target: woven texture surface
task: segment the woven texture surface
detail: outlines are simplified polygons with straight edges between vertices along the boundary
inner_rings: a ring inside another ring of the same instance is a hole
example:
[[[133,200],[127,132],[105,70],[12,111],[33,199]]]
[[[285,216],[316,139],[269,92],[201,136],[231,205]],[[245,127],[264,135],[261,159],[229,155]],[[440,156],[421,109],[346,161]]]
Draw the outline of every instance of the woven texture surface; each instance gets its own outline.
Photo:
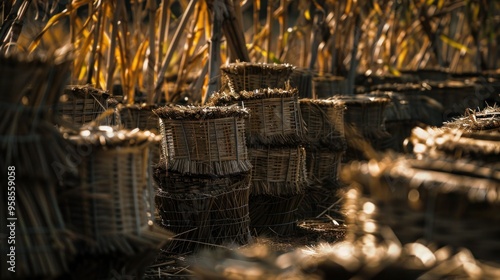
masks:
[[[346,148],[344,122],[344,113],[345,107],[343,102],[333,99],[323,99],[319,100],[307,99],[300,99],[300,109],[302,116],[307,128],[308,145],[318,148],[324,147],[332,150],[333,151],[344,151]]]
[[[78,125],[82,125],[93,121],[102,113],[107,109],[107,101],[108,95],[101,90],[96,89],[89,86],[71,86],[65,90],[63,97],[64,101],[59,104],[58,109],[59,115],[65,120]],[[108,122],[103,124],[109,124]]]
[[[221,67],[221,71],[223,76],[223,82],[228,85],[232,92],[239,92],[243,90],[251,91],[256,89],[267,88],[283,88],[291,75],[294,67],[288,64],[270,64],[258,63],[240,62],[238,63],[232,63]]]
[[[251,171],[252,175],[251,190],[252,195],[262,194],[271,195],[288,195],[302,193],[304,189],[309,183],[306,170],[306,153],[304,147],[297,147],[295,148],[249,148],[249,156],[253,167]]]
[[[60,194],[60,203],[67,226],[79,233],[84,243],[85,251],[100,253],[120,252],[131,255],[147,247],[151,248],[157,246],[165,240],[166,236],[161,234],[150,236],[151,229],[148,225],[149,220],[148,213],[154,212],[152,184],[149,180],[149,147],[147,142],[145,145],[112,148],[94,147],[89,155],[83,159],[79,167],[79,173],[80,181],[75,185],[67,184]]]
[[[249,193],[250,173],[235,176],[218,178],[185,176],[181,174],[169,172],[167,176],[163,167],[158,167],[155,172],[155,177],[160,186],[155,198],[162,225],[176,234],[174,241],[163,249],[168,252],[184,252],[195,251],[213,244],[219,244],[234,243],[242,245],[250,241],[249,223],[250,224],[248,203]]]
[[[333,151],[326,149],[306,149],[306,168],[308,177],[311,184],[316,184],[321,185],[336,182],[339,178],[341,164],[343,152],[339,152]]]
[[[203,174],[226,175],[249,171],[251,166],[248,156],[245,135],[245,120],[232,117],[225,118],[204,120],[162,120],[162,128],[161,132],[164,140],[164,146],[163,151],[167,153],[162,156],[168,159],[168,169],[187,174]]]

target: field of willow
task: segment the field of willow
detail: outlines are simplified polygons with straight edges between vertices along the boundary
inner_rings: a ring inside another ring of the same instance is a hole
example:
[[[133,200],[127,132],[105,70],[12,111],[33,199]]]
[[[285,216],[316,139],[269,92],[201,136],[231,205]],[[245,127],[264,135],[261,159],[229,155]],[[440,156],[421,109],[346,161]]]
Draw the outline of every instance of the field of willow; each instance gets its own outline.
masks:
[[[4,0],[0,2],[0,164],[2,181],[0,191],[0,279],[474,279],[500,279],[500,18],[500,2],[477,0],[119,0]]]

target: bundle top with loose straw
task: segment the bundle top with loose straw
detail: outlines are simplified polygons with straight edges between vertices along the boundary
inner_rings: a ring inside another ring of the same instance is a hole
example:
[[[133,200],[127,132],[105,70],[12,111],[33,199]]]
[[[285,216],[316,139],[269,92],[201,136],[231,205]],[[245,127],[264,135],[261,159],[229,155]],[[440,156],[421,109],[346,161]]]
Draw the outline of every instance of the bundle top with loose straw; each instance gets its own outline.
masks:
[[[454,120],[453,122],[445,123],[444,127],[449,128],[458,128],[467,131],[496,131],[500,132],[500,107],[494,106],[489,106],[481,111],[477,112],[473,110],[469,109],[464,116]]]
[[[233,63],[221,66],[220,70],[221,69],[223,73],[232,74],[243,75],[247,73],[252,73],[256,72],[261,73],[283,73],[281,74],[291,75],[296,66],[286,63],[284,64],[277,64],[275,63],[271,64],[265,63],[243,62],[236,62],[238,63]]]
[[[286,88],[266,88],[258,89],[251,91],[246,91],[244,90],[237,93],[231,92],[221,92],[215,93],[209,102],[210,104],[217,105],[232,104],[236,102],[248,100],[264,99],[269,98],[293,97],[298,96],[298,90],[295,88],[288,87]]]
[[[249,115],[249,110],[238,106],[202,106],[204,107],[196,106],[185,106],[178,105],[174,106],[169,106],[161,107],[152,111],[162,119],[179,120],[204,120],[224,118],[230,117],[241,118],[247,118]]]
[[[139,146],[153,142],[157,142],[160,141],[161,137],[149,131],[144,131],[137,128],[132,130],[116,130],[112,127],[108,126],[100,126],[94,127],[82,128],[78,133],[78,134],[66,132],[63,135],[68,139],[77,143],[85,145],[89,144],[94,146],[110,148],[113,147],[134,147]]]

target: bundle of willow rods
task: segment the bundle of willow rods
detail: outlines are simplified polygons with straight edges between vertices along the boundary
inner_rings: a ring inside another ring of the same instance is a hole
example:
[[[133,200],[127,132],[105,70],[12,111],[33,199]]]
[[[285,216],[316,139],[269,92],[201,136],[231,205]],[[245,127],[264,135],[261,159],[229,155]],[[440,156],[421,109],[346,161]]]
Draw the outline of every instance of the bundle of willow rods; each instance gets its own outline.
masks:
[[[297,214],[298,208],[303,198],[304,193],[300,193],[291,195],[281,196],[276,195],[252,194],[249,199],[250,217],[250,225],[251,229],[256,231],[259,235],[271,235],[288,236],[292,234],[296,227],[296,223],[298,219]]]
[[[250,91],[263,88],[283,88],[287,82],[295,67],[289,64],[271,64],[244,62],[239,62],[221,66],[221,71],[223,76],[223,80],[228,85],[232,92],[237,93],[241,91]]]
[[[296,88],[267,88],[257,89],[253,91],[241,91],[237,93],[231,92],[221,92],[214,95],[210,101],[213,104],[221,106],[238,104],[239,106],[250,109],[250,115],[246,122],[246,135],[248,146],[261,145],[270,145],[274,146],[293,145],[298,145],[305,142],[306,132],[305,125],[302,118],[298,101],[298,94]]]
[[[64,120],[75,125],[80,126],[93,121],[108,108],[107,101],[109,96],[107,92],[93,87],[90,85],[85,85],[81,86],[75,85],[73,86],[67,86],[62,97],[58,107],[58,115]],[[109,121],[102,124],[109,125]]]
[[[380,233],[379,229],[385,226],[391,227],[400,241],[406,243],[422,239],[443,246],[449,245],[454,248],[467,247],[477,259],[499,262],[500,248],[497,235],[500,230],[500,220],[497,214],[500,209],[500,174],[497,169],[475,164],[467,160],[425,158],[420,160],[403,157],[387,157],[378,162],[362,163],[353,163],[346,168],[343,174],[346,181],[356,183],[361,189],[355,201],[358,211],[354,208],[348,216],[354,219],[351,228],[356,229],[359,235]],[[369,212],[371,218],[361,212]]]
[[[344,114],[345,106],[342,101],[335,99],[299,99],[301,114],[307,128],[308,147],[315,148],[327,148],[332,151],[345,151],[346,147],[344,124]]]
[[[236,106],[225,107],[166,106],[153,111],[160,117],[160,128],[162,136],[162,149],[163,157],[167,159],[168,170],[179,172],[185,174],[210,175],[220,176],[246,172],[251,169],[251,164],[248,158],[245,136],[245,120],[249,113],[247,109]]]
[[[73,258],[75,251],[71,242],[71,235],[62,219],[56,196],[56,188],[58,180],[58,172],[53,167],[54,162],[71,172],[76,171],[62,148],[63,139],[52,124],[54,120],[54,111],[68,77],[70,62],[68,53],[59,52],[42,57],[0,56],[0,154],[0,166],[6,176],[8,171],[13,171],[15,185],[10,185],[7,193],[7,185],[0,196],[6,205],[0,212],[3,217],[11,217],[17,219],[6,221],[7,225],[15,223],[15,244],[7,244],[7,235],[2,240],[2,254],[6,255],[10,253],[11,246],[15,246],[15,274],[6,269],[12,266],[4,260],[0,266],[1,270],[0,275],[2,279],[11,277],[28,278],[56,278],[67,270],[67,263]],[[7,201],[12,201],[12,187],[15,187],[15,207],[13,211],[7,209]],[[5,227],[4,232],[10,229]],[[9,199],[5,196],[9,193]]]
[[[316,76],[312,78],[312,99],[324,99],[339,95],[347,95],[347,85],[348,85],[347,81],[344,77],[328,75],[321,76]]]
[[[164,250],[168,252],[185,252],[194,251],[212,244],[222,244],[233,243],[242,245],[250,242],[248,199],[249,193],[250,173],[242,173],[225,177],[202,176],[186,176],[179,173],[171,172],[166,173],[165,164],[159,164],[155,169],[155,179],[160,187],[156,195],[156,205],[161,218],[161,224],[176,234],[172,241]]]
[[[1,216],[17,219],[7,221],[5,226],[14,223],[16,228],[5,228],[6,235],[2,240],[3,244],[1,252],[4,256],[14,253],[15,273],[9,271],[11,256],[0,263],[0,278],[5,279],[17,278],[22,279],[57,277],[68,271],[70,263],[76,255],[76,249],[73,243],[74,234],[69,231],[61,217],[61,213],[58,207],[57,196],[55,191],[56,185],[53,181],[43,180],[35,178],[16,176],[15,189],[16,204],[13,212],[7,211],[7,203],[0,210]],[[7,202],[7,188],[0,194],[2,201]],[[7,236],[14,236],[15,243],[7,244]],[[16,247],[13,252],[9,251],[12,246]],[[16,232],[8,234],[12,229]],[[10,214],[15,212],[15,216]]]
[[[252,172],[251,193],[253,195],[267,194],[268,195],[278,195],[282,196],[299,194],[304,192],[304,190],[309,184],[306,171],[306,153],[304,147],[298,147],[268,148],[262,147],[249,148],[249,156],[253,167],[251,171]]]
[[[59,192],[59,199],[65,221],[69,228],[79,233],[81,252],[96,254],[120,253],[131,256],[139,254],[144,250],[159,248],[169,236],[167,232],[156,229],[148,215],[153,213],[153,194],[152,183],[149,178],[150,170],[149,146],[160,138],[149,131],[131,130],[115,130],[111,127],[105,126],[82,129],[77,135],[69,132],[65,135],[74,151],[79,159],[78,165],[79,171],[78,178],[66,180]]]
[[[18,171],[17,176],[24,176],[28,178],[41,178],[47,180],[56,180],[57,174],[51,167],[51,163],[57,162],[68,168],[70,166],[64,150],[60,148],[61,138],[58,131],[53,127],[54,115],[54,110],[60,97],[69,74],[70,61],[67,54],[59,55],[52,54],[43,58],[35,57],[0,56],[0,104],[2,117],[0,121],[0,151],[3,156],[0,160],[2,166],[15,165]]]

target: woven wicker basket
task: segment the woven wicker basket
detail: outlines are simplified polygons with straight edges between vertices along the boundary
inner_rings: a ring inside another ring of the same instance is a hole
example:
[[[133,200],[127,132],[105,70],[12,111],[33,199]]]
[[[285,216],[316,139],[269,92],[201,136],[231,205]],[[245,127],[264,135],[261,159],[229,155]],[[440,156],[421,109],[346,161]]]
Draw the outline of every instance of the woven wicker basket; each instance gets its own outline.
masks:
[[[340,169],[342,158],[343,152],[336,151],[332,151],[328,149],[306,149],[306,168],[308,177],[311,184],[316,184],[321,185],[325,184],[334,183],[339,179]]]
[[[305,125],[303,122],[298,101],[297,90],[292,88],[280,89],[263,88],[253,91],[242,91],[237,93],[226,93],[222,92],[214,95],[210,103],[220,106],[237,104],[250,110],[250,116],[246,121],[246,135],[248,146],[263,145],[271,145],[275,146],[292,145],[297,145],[305,142]]]
[[[151,171],[149,146],[156,137],[148,131],[144,132],[137,130],[122,130],[114,131],[109,127],[98,130],[84,130],[78,135],[68,136],[80,160],[78,177],[76,181],[67,180],[61,190],[59,199],[64,219],[68,227],[78,233],[83,242],[81,251],[86,251],[92,253],[109,253],[116,252],[131,255],[137,254],[144,249],[157,248],[166,241],[169,236],[166,232],[155,229],[149,216],[154,212],[154,202],[152,184],[148,175]]]
[[[359,196],[354,202],[355,207],[351,207],[351,212],[346,214],[353,218],[351,230],[357,231],[352,235],[363,236],[368,228],[370,234],[376,233],[378,228],[388,226],[392,228],[398,238],[403,244],[421,239],[434,243],[438,246],[450,245],[455,248],[466,247],[479,259],[499,262],[500,244],[498,240],[500,229],[500,219],[497,214],[500,209],[500,176],[497,170],[472,164],[466,161],[455,160],[451,161],[435,159],[425,160],[416,160],[400,158],[364,164],[352,164],[345,172],[345,179],[357,182],[361,187],[361,191],[357,192]],[[368,221],[372,221],[370,226],[365,226]]]
[[[290,195],[299,193],[303,193],[304,189],[309,185],[306,169],[306,153],[304,147],[297,147],[293,148],[249,148],[249,157],[253,167],[251,171],[252,175],[251,190],[251,195]]]
[[[287,236],[292,235],[296,227],[298,206],[299,206],[303,198],[303,193],[294,195],[284,196],[262,195],[251,195],[249,201],[249,207],[251,224],[250,225],[251,229],[262,235],[272,235]]]
[[[160,118],[160,128],[163,139],[163,157],[168,159],[168,169],[185,174],[212,175],[229,175],[249,171],[252,167],[248,158],[245,136],[245,119],[248,115],[248,111],[237,107],[178,107],[166,107],[155,110]]]
[[[250,224],[248,203],[249,193],[250,173],[244,173],[228,177],[201,177],[185,176],[181,174],[172,172],[166,173],[164,166],[159,166],[155,171],[155,178],[160,186],[156,196],[156,202],[162,225],[177,234],[172,243],[163,249],[168,252],[185,252],[194,251],[212,244],[221,244],[234,243],[242,245],[250,241],[249,223]]]
[[[308,145],[317,148],[328,148],[333,151],[345,151],[346,147],[344,124],[344,111],[345,107],[343,102],[333,99],[324,99],[320,100],[308,99],[299,100],[302,117],[306,125],[307,129]]]
[[[62,119],[79,126],[93,121],[108,108],[107,102],[108,96],[107,92],[88,86],[71,86],[67,87],[62,98],[62,102],[59,103],[58,109],[58,113],[62,118]],[[108,125],[111,124],[110,120],[106,119],[104,125]]]
[[[343,95],[347,94],[347,80],[343,77],[328,75],[318,76],[313,77],[312,82],[312,99],[324,99],[339,95]]]
[[[223,83],[227,83],[232,92],[237,93],[241,91],[250,91],[263,88],[283,88],[288,80],[294,69],[294,66],[287,64],[267,64],[259,63],[239,62],[237,63],[232,63],[221,67],[221,71],[223,76]]]

